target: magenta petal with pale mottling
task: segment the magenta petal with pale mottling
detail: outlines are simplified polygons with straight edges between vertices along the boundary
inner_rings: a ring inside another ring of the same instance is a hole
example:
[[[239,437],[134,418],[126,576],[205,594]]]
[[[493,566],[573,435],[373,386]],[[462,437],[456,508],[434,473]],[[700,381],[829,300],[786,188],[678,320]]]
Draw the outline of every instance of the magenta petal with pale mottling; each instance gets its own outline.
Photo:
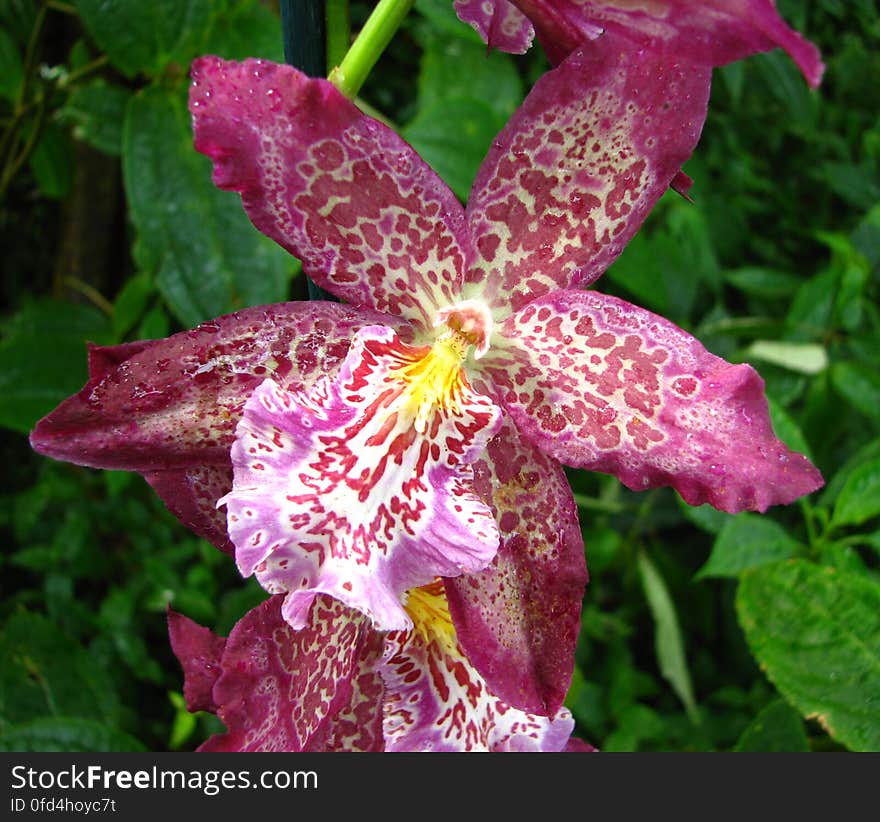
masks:
[[[477,492],[490,501],[502,537],[498,554],[486,571],[445,581],[450,610],[461,645],[473,665],[498,697],[519,709],[550,716],[560,709],[571,682],[584,591],[587,580],[583,543],[576,509],[568,483],[559,463],[522,438],[508,419],[503,428],[489,443],[486,452],[474,466]]]
[[[706,65],[717,66],[778,47],[785,49],[796,63],[811,86],[818,86],[825,68],[818,49],[801,35],[789,27],[780,16],[773,0],[648,0],[639,3],[628,0],[512,0],[531,20],[550,59],[556,63],[594,34],[597,28],[627,36],[641,47],[667,51],[683,59]]]
[[[453,301],[460,287],[465,254],[459,242],[466,239],[462,206],[430,167],[390,128],[366,116],[325,80],[310,79],[291,67],[263,61],[228,62],[206,56],[193,62],[190,99],[197,149],[213,159],[215,184],[241,193],[244,206],[255,226],[302,260],[305,272],[319,285],[351,304],[370,307],[404,317],[425,329],[432,327],[434,309]]]
[[[374,709],[362,713],[363,724],[354,734],[348,724],[363,703],[362,676],[374,680],[371,635],[363,617],[330,597],[317,597],[306,629],[293,631],[281,615],[281,597],[272,597],[248,613],[236,624],[226,641],[220,662],[221,672],[212,689],[218,717],[225,723],[228,732],[210,738],[199,749],[203,751],[315,751],[343,748],[346,740],[357,750],[382,750]],[[381,690],[368,693],[374,707],[381,703]]]
[[[226,639],[199,625],[187,617],[168,609],[168,627],[171,646],[183,669],[184,675],[184,695],[189,712],[202,711],[216,712],[218,707],[213,698],[213,687],[222,670],[221,659],[226,643]]]
[[[469,24],[477,31],[488,46],[513,54],[523,54],[530,48],[534,34],[533,25],[514,4],[508,0],[492,0],[488,3],[484,0],[454,0],[454,7],[459,19]]]
[[[627,486],[636,490],[671,484],[689,504],[708,503],[724,511],[763,510],[773,504],[786,504],[822,486],[821,474],[805,457],[789,450],[772,432],[762,378],[748,365],[732,365],[706,351],[698,341],[661,317],[617,299],[594,292],[560,291],[535,301],[505,322],[496,338],[508,340],[494,347],[481,363],[523,435],[566,464],[614,474]]]
[[[455,576],[485,568],[498,550],[498,530],[490,510],[474,493],[472,464],[499,425],[500,411],[489,399],[472,391],[461,375],[451,384],[437,386],[431,364],[438,356],[433,348],[405,346],[390,329],[376,326],[359,331],[337,378],[318,381],[309,392],[287,393],[270,380],[258,388],[248,402],[231,452],[235,473],[233,491],[223,499],[239,568],[244,575],[254,574],[270,593],[288,592],[283,614],[295,628],[305,626],[311,600],[319,593],[327,593],[366,613],[380,629],[403,629],[411,623],[399,603],[403,592],[439,576]]]
[[[543,75],[493,144],[478,174],[468,205],[469,228],[476,251],[466,276],[465,297],[480,298],[495,308],[498,316],[554,289],[588,285],[599,277],[622,250],[693,151],[705,120],[711,70],[683,63],[670,56],[635,48],[626,39],[606,35]]]
[[[471,664],[455,637],[447,610],[444,614],[441,587],[430,621],[422,622],[414,615],[415,629],[407,632],[392,632],[387,635],[385,653],[379,669],[386,687],[384,731],[386,750],[450,752],[477,751],[562,751],[569,741],[575,723],[568,710],[563,708],[549,716],[531,714],[511,706],[495,694]],[[412,592],[413,599],[423,592]]]
[[[251,308],[225,316],[165,339],[90,350],[90,377],[85,387],[38,422],[30,438],[33,449],[46,456],[92,467],[131,470],[142,473],[183,523],[222,548],[228,547],[224,525],[209,510],[229,488],[230,450],[236,425],[248,396],[268,376],[283,386],[297,389],[311,385],[320,376],[334,373],[346,355],[355,330],[371,323],[402,324],[399,319],[334,303],[292,302]]]

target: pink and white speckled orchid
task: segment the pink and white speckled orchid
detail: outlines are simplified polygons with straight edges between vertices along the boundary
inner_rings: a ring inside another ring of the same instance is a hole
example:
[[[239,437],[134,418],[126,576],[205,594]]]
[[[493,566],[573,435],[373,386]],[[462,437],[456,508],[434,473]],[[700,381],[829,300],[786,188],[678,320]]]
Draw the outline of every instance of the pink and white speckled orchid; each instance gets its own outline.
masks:
[[[761,378],[747,365],[729,365],[663,319],[611,297],[584,291],[614,260],[693,150],[705,115],[709,71],[608,33],[543,77],[496,140],[479,173],[466,209],[397,134],[363,114],[330,84],[265,61],[228,62],[206,57],[194,63],[191,99],[197,147],[215,161],[214,182],[238,192],[255,225],[301,259],[309,277],[348,304],[314,302],[249,309],[161,341],[92,350],[90,382],[38,425],[30,441],[41,453],[83,464],[140,471],[185,523],[235,555],[241,570],[258,576],[290,626],[308,631],[316,606],[329,597],[366,616],[372,629],[412,633],[405,593],[442,577],[458,644],[494,696],[523,711],[547,717],[558,713],[570,680],[586,572],[576,510],[560,463],[613,473],[632,489],[672,484],[688,502],[736,511],[789,502],[821,485],[818,471],[772,436]]]
[[[530,714],[500,700],[470,663],[458,642],[440,580],[409,592],[406,607],[414,626],[408,631],[375,632],[361,613],[328,596],[317,596],[304,628],[294,631],[282,615],[282,596],[272,597],[242,617],[225,640],[177,613],[169,612],[169,630],[173,648],[185,671],[184,693],[189,709],[215,712],[226,724],[226,732],[209,738],[199,749],[203,751],[534,751],[591,750],[591,746],[571,736],[575,723],[565,707],[548,716]]]
[[[455,0],[454,5],[459,18],[474,27],[490,46],[512,53],[525,53],[536,33],[551,62],[558,63],[586,41],[594,39],[605,30],[628,38],[638,45],[675,54],[681,59],[704,65],[718,66],[778,47],[785,49],[799,67],[810,86],[818,86],[825,68],[815,46],[787,25],[777,12],[774,0]]]

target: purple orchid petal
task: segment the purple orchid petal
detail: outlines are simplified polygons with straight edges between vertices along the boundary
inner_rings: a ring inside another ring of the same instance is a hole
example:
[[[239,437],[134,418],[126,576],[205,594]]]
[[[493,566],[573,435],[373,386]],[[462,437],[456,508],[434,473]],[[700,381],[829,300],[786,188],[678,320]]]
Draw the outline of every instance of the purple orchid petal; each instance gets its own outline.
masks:
[[[478,33],[489,47],[513,54],[523,54],[530,48],[534,35],[533,25],[514,4],[508,0],[492,0],[488,3],[484,0],[455,0],[454,5],[456,13],[461,20],[471,25]]]
[[[381,693],[363,687],[362,676],[374,682],[371,635],[362,616],[327,596],[315,599],[308,627],[300,631],[293,630],[281,616],[281,597],[272,597],[248,613],[234,627],[224,645],[219,664],[221,671],[213,687],[212,697],[218,717],[225,723],[228,732],[208,738],[199,751],[317,751],[337,748],[345,738],[360,745],[355,750],[381,750],[381,734],[376,738],[375,706],[365,714],[361,707],[365,697],[381,700]],[[354,734],[349,727],[350,717],[359,711],[367,721]]]
[[[255,226],[302,260],[305,271],[317,284],[350,303],[405,317],[425,330],[431,327],[435,308],[454,301],[461,284],[464,254],[459,242],[465,241],[463,209],[452,193],[415,151],[389,128],[363,114],[327,81],[309,79],[291,67],[251,59],[239,64],[205,56],[193,62],[190,104],[193,115],[196,148],[213,159],[215,184],[241,193],[244,206]]]
[[[285,388],[304,389],[325,373],[333,374],[345,357],[355,330],[371,323],[402,324],[396,318],[332,303],[294,302],[242,310],[162,340],[90,349],[90,377],[83,390],[63,402],[37,424],[29,439],[35,451],[50,457],[92,467],[138,471],[144,475],[181,521],[222,548],[228,547],[224,526],[208,510],[229,487],[218,493],[228,479],[230,467],[229,451],[243,406],[255,387],[270,376]]]
[[[638,490],[669,484],[692,506],[707,502],[724,511],[765,510],[773,504],[785,504],[822,486],[821,475],[804,456],[792,452],[773,435],[762,380],[749,365],[732,365],[706,351],[698,341],[664,319],[616,298],[591,292],[561,291],[536,300],[504,323],[497,337],[508,341],[493,348],[482,362],[488,376],[495,381],[501,399],[523,434],[565,464],[614,474],[628,487]]]
[[[224,500],[239,569],[245,576],[253,573],[270,593],[288,592],[283,614],[295,628],[305,626],[311,600],[319,593],[329,594],[368,614],[378,628],[387,630],[409,628],[409,620],[399,602],[403,592],[439,576],[454,576],[483,569],[495,556],[499,534],[490,510],[474,493],[472,464],[498,427],[501,412],[489,399],[472,391],[459,368],[460,356],[440,341],[432,348],[407,346],[388,328],[376,326],[360,330],[336,379],[318,381],[310,392],[288,393],[269,380],[258,388],[248,402],[231,452],[235,475],[233,491]]]
[[[530,18],[551,61],[558,62],[601,29],[628,37],[641,47],[664,50],[685,60],[712,66],[718,66],[778,47],[785,49],[800,68],[810,86],[819,86],[824,69],[819,49],[787,25],[776,10],[774,0],[649,0],[642,2],[627,0],[512,0]]]
[[[530,300],[555,289],[587,285],[598,278],[622,250],[692,152],[705,119],[711,70],[686,64],[649,50],[637,50],[624,38],[607,35],[542,76],[495,142],[480,170],[468,204],[469,228],[478,255],[468,271],[464,297],[478,297],[502,312],[519,309]]]
[[[199,625],[187,617],[168,609],[168,627],[172,650],[182,666],[184,674],[184,696],[188,710],[192,712],[205,711],[216,713],[218,706],[213,697],[213,687],[222,672],[221,660],[226,643],[226,638],[218,636],[208,629]]]
[[[490,501],[502,537],[497,557],[485,571],[445,581],[448,600],[459,641],[471,664],[487,682],[493,693],[515,707],[535,714],[554,715],[561,707],[571,681],[583,597],[587,578],[583,543],[572,494],[560,464],[521,438],[508,419],[474,467],[477,492]]]
[[[387,634],[385,655],[380,669],[386,688],[384,733],[387,751],[560,751],[567,745],[574,726],[570,713],[564,707],[551,717],[530,714],[508,705],[488,688],[487,684],[472,666],[458,643],[441,584],[410,592],[407,608],[413,616],[414,630]]]

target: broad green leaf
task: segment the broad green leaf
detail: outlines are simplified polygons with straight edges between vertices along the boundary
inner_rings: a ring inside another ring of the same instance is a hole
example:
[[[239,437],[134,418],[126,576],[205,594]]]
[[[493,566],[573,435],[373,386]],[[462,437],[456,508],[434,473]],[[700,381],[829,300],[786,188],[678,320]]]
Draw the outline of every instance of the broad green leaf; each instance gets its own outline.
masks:
[[[711,577],[737,577],[747,569],[795,556],[803,549],[802,545],[788,534],[785,529],[773,520],[761,515],[743,513],[728,519],[718,534],[707,562],[696,574],[696,579]]]
[[[145,746],[135,738],[116,728],[93,720],[74,717],[47,717],[7,727],[0,735],[0,751],[27,752],[121,752],[146,751]]]
[[[861,465],[851,473],[836,500],[831,522],[833,526],[859,525],[880,514],[880,459],[876,459]]]
[[[522,101],[524,94],[523,85],[512,57],[499,51],[488,51],[484,45],[460,39],[431,39],[422,55],[419,79],[419,108],[429,108],[447,99],[468,98],[485,102],[501,120],[500,125],[508,118]]]
[[[840,362],[834,364],[831,369],[831,377],[834,388],[851,406],[876,422],[880,422],[880,373],[864,364],[852,362]]]
[[[76,0],[76,5],[85,28],[116,68],[129,77],[142,73],[151,76],[159,75],[170,63],[177,63],[183,71],[187,71],[189,63],[201,50],[201,43],[218,5],[214,0],[151,0],[145,3],[140,0]]]
[[[73,136],[108,154],[119,155],[121,151],[122,129],[125,112],[131,93],[128,89],[99,80],[87,85],[76,88],[72,91],[61,112],[62,119],[72,124]]]
[[[794,274],[770,269],[751,267],[745,267],[725,272],[723,277],[738,289],[747,294],[766,299],[773,299],[789,297],[796,292],[803,282],[802,278]]]
[[[233,0],[227,9],[216,15],[206,41],[202,47],[202,53],[215,55],[228,59],[241,60],[251,57],[269,59],[279,63],[284,61],[282,32],[279,16],[257,0]]]
[[[880,751],[880,585],[871,579],[800,560],[791,560],[748,570],[742,577],[736,597],[737,612],[751,651],[776,688],[807,718],[816,718],[832,737],[853,750]]]
[[[109,321],[91,306],[72,304],[44,300],[28,304],[4,323],[0,345],[0,425],[27,434],[36,422],[65,398],[79,390],[87,379],[86,341],[105,344],[112,341]]]
[[[742,733],[733,750],[739,752],[809,752],[809,743],[805,732],[802,718],[788,703],[781,699],[775,701],[764,707]]]
[[[0,718],[11,723],[21,723],[47,715],[62,717],[76,716],[113,723],[117,713],[118,704],[112,681],[82,646],[70,637],[62,633],[50,619],[35,613],[21,612],[13,615],[6,623],[0,633]]]
[[[150,87],[133,97],[128,108],[123,139],[123,170],[131,214],[138,232],[135,255],[142,269],[155,276],[157,286],[177,319],[187,327],[242,307],[285,299],[289,278],[296,265],[293,258],[254,228],[244,213],[238,194],[218,190],[211,181],[211,161],[194,150],[184,88]]]
[[[700,721],[687,662],[682,635],[674,605],[665,582],[656,567],[644,552],[638,554],[638,567],[644,592],[655,623],[655,649],[661,673],[682,701],[691,720],[695,722]]]
[[[460,199],[466,199],[479,167],[500,127],[498,118],[487,104],[479,100],[468,98],[444,99],[429,108],[422,108],[416,118],[402,129],[402,135],[440,176]]]
[[[744,357],[748,359],[753,358],[772,363],[796,372],[813,375],[819,373],[828,366],[828,356],[824,346],[812,343],[802,343],[771,340],[755,340],[744,350]]]

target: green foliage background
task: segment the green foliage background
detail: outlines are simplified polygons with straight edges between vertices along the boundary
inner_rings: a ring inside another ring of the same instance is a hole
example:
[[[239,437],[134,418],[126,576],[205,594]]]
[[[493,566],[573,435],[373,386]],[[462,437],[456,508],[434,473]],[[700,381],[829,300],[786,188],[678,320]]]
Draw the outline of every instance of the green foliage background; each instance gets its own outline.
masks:
[[[775,51],[716,70],[709,119],[688,172],[695,180],[692,203],[668,193],[598,287],[667,316],[731,362],[751,361],[766,380],[776,431],[789,445],[810,455],[828,481],[823,491],[763,516],[687,507],[669,488],[636,495],[606,476],[572,471],[591,575],[569,704],[582,736],[605,750],[880,750],[880,318],[877,307],[880,251],[880,26],[874,0],[779,0],[780,13],[821,47],[829,70],[819,91],[811,93],[787,56]],[[106,344],[163,336],[238,307],[306,296],[297,263],[252,229],[235,197],[211,186],[209,161],[193,151],[185,100],[189,60],[201,53],[282,59],[278,9],[257,0],[77,0],[73,3],[8,0],[0,9],[0,230],[4,308],[0,329],[0,420],[4,469],[0,484],[0,750],[188,750],[221,727],[215,718],[185,712],[180,669],[168,646],[164,614],[168,604],[223,634],[263,593],[238,577],[229,559],[179,526],[139,477],[54,463],[31,454],[25,437],[37,419],[86,382],[85,340]],[[402,132],[464,200],[486,148],[547,63],[537,47],[524,57],[490,54],[452,14],[450,0],[421,0],[362,90],[363,101]],[[369,11],[369,3],[352,3],[355,29]]]

